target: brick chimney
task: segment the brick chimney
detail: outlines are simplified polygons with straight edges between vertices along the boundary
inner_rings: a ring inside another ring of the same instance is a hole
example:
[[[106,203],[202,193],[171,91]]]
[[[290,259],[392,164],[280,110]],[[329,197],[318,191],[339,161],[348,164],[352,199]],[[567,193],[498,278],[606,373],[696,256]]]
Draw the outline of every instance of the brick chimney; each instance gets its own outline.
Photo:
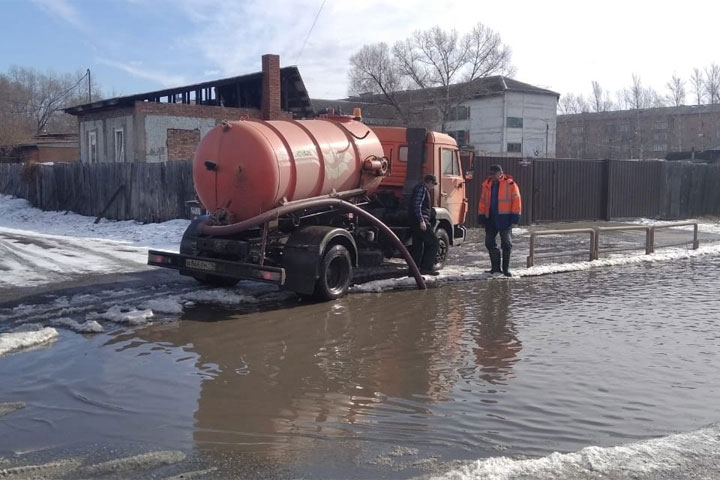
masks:
[[[279,55],[266,54],[262,56],[262,94],[261,102],[262,118],[265,120],[273,120],[281,117],[281,86],[279,60]]]

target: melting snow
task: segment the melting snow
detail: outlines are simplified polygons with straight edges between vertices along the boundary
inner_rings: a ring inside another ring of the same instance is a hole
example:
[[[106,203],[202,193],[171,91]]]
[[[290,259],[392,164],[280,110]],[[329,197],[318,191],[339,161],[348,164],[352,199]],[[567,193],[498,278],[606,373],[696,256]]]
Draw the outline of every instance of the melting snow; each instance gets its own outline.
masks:
[[[35,331],[24,331],[0,334],[0,356],[15,350],[25,349],[51,342],[58,337],[58,332],[53,328],[48,327]]]
[[[708,465],[717,465],[720,448],[720,426],[714,425],[697,431],[618,446],[605,448],[591,446],[574,453],[563,454],[555,453],[542,458],[518,460],[506,457],[498,457],[481,460],[432,478],[436,480],[467,480],[552,479],[572,479],[639,478],[643,479],[660,478],[672,478],[671,472],[683,473],[682,478],[692,478],[688,476],[703,458]]]

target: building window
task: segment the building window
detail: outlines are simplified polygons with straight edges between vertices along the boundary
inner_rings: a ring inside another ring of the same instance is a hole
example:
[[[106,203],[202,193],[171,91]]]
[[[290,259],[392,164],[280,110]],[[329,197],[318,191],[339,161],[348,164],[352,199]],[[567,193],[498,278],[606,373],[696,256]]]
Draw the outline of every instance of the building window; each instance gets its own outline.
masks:
[[[659,132],[661,133],[656,133],[653,135],[653,139],[657,141],[666,141],[667,139],[667,133],[665,132]]]
[[[466,120],[470,118],[470,111],[469,107],[464,106],[460,105],[461,106],[456,106],[451,108],[449,114],[448,121],[462,120]]]
[[[464,145],[469,145],[469,131],[461,130],[456,131],[451,131],[447,133],[454,138],[459,146]]]
[[[115,162],[125,162],[124,141],[124,133],[123,129],[116,129],[114,133],[115,147],[115,159],[114,157]]]
[[[97,140],[97,134],[95,130],[88,132],[88,161],[91,163],[95,163],[98,161]]]
[[[576,134],[583,133],[584,129],[584,127],[582,126],[576,126],[571,128],[571,132],[574,134]]]
[[[667,120],[656,120],[654,126],[656,130],[665,130],[669,127],[668,126]]]
[[[523,118],[521,117],[507,117],[506,122],[507,129],[508,128],[523,128]]]
[[[667,150],[667,145],[665,144],[654,144],[653,147],[653,151],[658,152],[663,152]]]
[[[617,127],[619,132],[629,132],[629,124],[619,124]]]
[[[441,171],[443,175],[456,176],[460,176],[460,171],[456,153],[457,152],[453,150],[443,149],[441,151]]]
[[[507,152],[522,152],[522,143],[507,143]]]

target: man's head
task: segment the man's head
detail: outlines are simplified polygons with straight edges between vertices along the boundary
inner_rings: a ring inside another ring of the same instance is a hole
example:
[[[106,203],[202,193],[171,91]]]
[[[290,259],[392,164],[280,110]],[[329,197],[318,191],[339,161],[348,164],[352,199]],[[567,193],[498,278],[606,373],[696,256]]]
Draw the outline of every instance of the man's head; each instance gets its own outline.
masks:
[[[499,181],[503,174],[503,171],[501,166],[496,164],[495,165],[491,165],[489,168],[489,173],[488,175],[492,180]]]
[[[438,184],[436,177],[433,175],[426,175],[424,178],[424,182],[427,188],[430,190],[433,186]]]

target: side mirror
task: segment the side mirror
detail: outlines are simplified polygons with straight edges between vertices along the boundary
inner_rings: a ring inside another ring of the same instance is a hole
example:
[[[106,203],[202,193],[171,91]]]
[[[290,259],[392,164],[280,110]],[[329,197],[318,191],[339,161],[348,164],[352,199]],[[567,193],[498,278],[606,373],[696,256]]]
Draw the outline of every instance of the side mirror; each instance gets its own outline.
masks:
[[[468,163],[467,161],[468,168],[465,173],[464,178],[467,180],[471,180],[473,179],[474,171],[474,152],[468,151],[470,152],[466,152]]]

